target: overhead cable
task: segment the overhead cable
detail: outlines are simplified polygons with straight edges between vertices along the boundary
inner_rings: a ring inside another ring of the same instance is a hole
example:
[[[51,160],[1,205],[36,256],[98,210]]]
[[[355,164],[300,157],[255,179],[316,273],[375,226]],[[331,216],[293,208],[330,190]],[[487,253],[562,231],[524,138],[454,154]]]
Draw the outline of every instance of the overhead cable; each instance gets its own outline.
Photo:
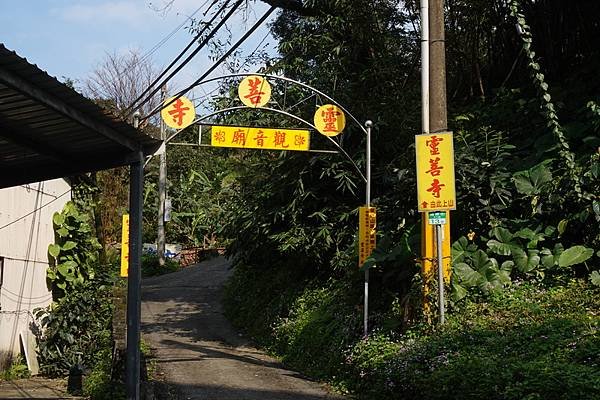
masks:
[[[172,104],[179,97],[202,82],[209,75],[227,58],[242,44],[246,41],[248,37],[253,34],[273,12],[278,7],[272,6],[236,43],[212,65],[204,74],[190,85],[177,93],[172,100],[163,105],[160,105],[153,110],[141,119],[141,121],[145,120],[156,113]]]
[[[224,11],[231,0],[226,0],[221,7],[213,16],[209,22],[202,29],[179,54],[165,69],[127,108],[127,116],[132,115],[136,108],[140,108],[144,104],[150,100],[161,88],[165,84],[189,62],[208,42],[233,14],[245,0],[238,0],[226,15],[210,32],[190,55],[172,72],[159,84],[158,83],[168,72],[202,36],[215,20],[222,11]],[[146,96],[145,100],[138,104],[136,104]]]
[[[192,19],[194,15],[198,13],[210,0],[207,0],[199,7],[174,29],[143,55],[142,55],[140,59],[140,63],[146,60],[155,52],[161,47],[182,28],[187,22],[187,21]],[[213,2],[208,9],[209,9],[215,4],[217,0],[213,0]]]
[[[72,188],[65,192],[46,203],[37,208],[30,212],[0,227],[0,231],[1,230],[22,220],[35,213],[41,209],[51,204],[56,201],[70,192],[71,192]]]

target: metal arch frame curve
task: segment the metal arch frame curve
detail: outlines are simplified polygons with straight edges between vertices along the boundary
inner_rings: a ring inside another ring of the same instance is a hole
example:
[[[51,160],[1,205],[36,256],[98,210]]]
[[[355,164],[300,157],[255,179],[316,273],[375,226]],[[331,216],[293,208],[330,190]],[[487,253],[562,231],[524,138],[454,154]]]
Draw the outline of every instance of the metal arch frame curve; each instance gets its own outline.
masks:
[[[255,75],[267,78],[289,82],[305,88],[325,98],[333,103],[349,116],[352,121],[359,127],[365,135],[367,140],[366,151],[366,176],[362,172],[358,166],[341,146],[330,137],[328,138],[352,164],[366,184],[366,206],[370,207],[371,175],[371,131],[373,124],[371,120],[366,121],[364,126],[343,106],[331,97],[309,85],[287,77],[260,73],[236,73],[207,79],[194,84],[194,87],[202,85],[209,82],[230,78]],[[282,114],[297,120],[318,131],[314,125],[303,119],[286,111],[263,107],[257,108],[242,106],[236,106],[215,112],[197,119],[195,122],[202,121],[216,115],[230,111],[245,109],[259,109]],[[365,268],[364,293],[363,333],[366,338],[368,334],[369,277],[369,269]],[[167,140],[165,140],[165,144],[176,136],[181,131],[177,131]]]
[[[285,115],[303,123],[316,131],[319,131],[314,125],[300,117],[282,110],[264,107],[257,108],[242,106],[229,107],[231,108],[222,109],[195,119],[192,124],[198,123],[217,115],[232,111],[243,110],[261,110],[273,112]],[[330,136],[325,136],[351,163],[354,167],[363,181],[367,182],[367,179],[358,166],[346,151],[334,140]],[[179,134],[183,129],[175,132],[165,140],[165,145],[167,144]]]
[[[237,73],[233,74],[229,74],[207,79],[197,83],[195,86],[200,86],[207,83],[224,79],[245,76],[261,76],[261,77],[290,82],[308,89],[321,96],[322,96],[330,101],[340,108],[343,112],[349,116],[352,120],[362,131],[366,136],[368,133],[364,126],[349,111],[333,98],[313,87],[305,83],[283,76],[260,73]]]

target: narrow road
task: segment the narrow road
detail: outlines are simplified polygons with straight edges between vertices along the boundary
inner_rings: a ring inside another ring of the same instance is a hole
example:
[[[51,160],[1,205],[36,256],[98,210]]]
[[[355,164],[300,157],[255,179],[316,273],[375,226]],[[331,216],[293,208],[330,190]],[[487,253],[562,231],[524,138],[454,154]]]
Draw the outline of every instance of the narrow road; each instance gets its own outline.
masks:
[[[183,399],[235,400],[308,400],[337,399],[341,397],[327,393],[323,386],[285,368],[278,362],[252,346],[250,342],[235,331],[224,317],[221,302],[223,284],[231,273],[229,262],[223,258],[216,258],[168,275],[144,279],[142,293],[142,330],[144,339],[155,351],[159,370],[164,373],[165,383],[175,389]]]

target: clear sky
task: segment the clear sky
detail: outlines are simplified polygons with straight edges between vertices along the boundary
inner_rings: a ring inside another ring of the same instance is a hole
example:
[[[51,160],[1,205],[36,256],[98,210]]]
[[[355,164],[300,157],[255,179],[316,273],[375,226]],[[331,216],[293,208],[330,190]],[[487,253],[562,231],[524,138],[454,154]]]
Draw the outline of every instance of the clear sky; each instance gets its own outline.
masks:
[[[182,23],[188,20],[180,30],[152,55],[158,67],[164,67],[185,47],[192,37],[186,28],[189,24],[188,17],[195,12],[194,18],[200,18],[212,1],[202,0],[174,0],[171,7],[161,12],[168,0],[0,0],[0,42],[10,49],[62,81],[63,77],[81,81],[87,77],[107,52],[125,52],[138,49],[143,54],[152,48]],[[202,73],[203,69],[212,64],[208,58],[209,52],[205,49],[177,76],[175,84],[180,87],[192,81]],[[249,2],[247,28],[262,15],[268,7],[260,1]],[[265,25],[253,35],[245,46],[245,54],[252,52],[269,31]],[[244,28],[244,16],[240,12],[230,26],[235,42]],[[269,36],[265,41],[273,46],[274,40]]]

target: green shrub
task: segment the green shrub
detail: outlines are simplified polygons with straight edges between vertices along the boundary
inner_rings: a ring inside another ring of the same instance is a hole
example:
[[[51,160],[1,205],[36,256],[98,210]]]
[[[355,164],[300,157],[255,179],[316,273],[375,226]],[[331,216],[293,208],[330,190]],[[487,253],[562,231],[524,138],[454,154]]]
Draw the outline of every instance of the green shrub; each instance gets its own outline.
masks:
[[[38,354],[40,361],[42,373],[52,376],[62,376],[67,375],[70,369],[75,366],[85,369],[94,365],[97,353],[102,347],[105,342],[102,338],[110,333],[112,313],[112,286],[114,282],[113,278],[107,274],[97,274],[93,280],[87,280],[74,291],[69,292],[63,297],[46,308],[36,310],[35,315],[43,329],[38,341]]]
[[[4,370],[0,372],[0,380],[8,381],[30,377],[30,373],[24,359],[19,355],[14,358],[8,367]]]
[[[99,350],[94,357],[92,369],[83,381],[83,394],[93,400],[117,400],[125,398],[125,392],[123,383],[113,381],[111,375],[113,368],[113,363],[112,342],[110,332],[105,331],[103,335],[99,338],[100,342],[98,346]]]
[[[170,259],[165,259],[165,263],[162,267],[159,263],[158,255],[154,254],[143,254],[141,260],[142,276],[145,277],[157,276],[178,271],[180,269],[180,265],[177,261]]]
[[[405,398],[410,399],[496,399],[501,400],[534,399],[582,399],[600,398],[600,318],[593,310],[600,309],[599,292],[575,281],[567,287],[547,288],[528,286],[513,289],[512,293],[502,295],[483,303],[466,303],[462,309],[450,315],[448,324],[439,331],[420,330],[404,336],[401,340],[393,341],[383,335],[377,335],[358,343],[352,350],[346,362],[352,370],[352,377],[347,384],[364,398],[373,399]]]
[[[60,213],[55,212],[53,216],[53,225],[55,233],[55,243],[49,245],[48,250],[50,265],[47,271],[47,281],[52,288],[53,300],[58,300],[72,291],[77,290],[87,280],[93,280],[99,269],[99,250],[101,246],[92,233],[92,227],[89,221],[89,215],[81,211],[75,202],[68,202]]]
[[[283,355],[283,361],[319,378],[324,378],[339,375],[344,359],[343,349],[347,347],[358,334],[362,322],[360,310],[353,309],[349,302],[342,299],[347,289],[341,285],[331,287],[307,289],[298,297],[292,305],[288,317],[280,318],[274,325],[274,348],[278,353]]]
[[[272,327],[281,316],[286,316],[292,303],[297,296],[304,280],[291,268],[266,267],[261,269],[241,265],[237,265],[233,275],[228,282],[225,288],[224,304],[226,314],[235,326],[244,330],[261,344],[267,346],[272,345]]]

